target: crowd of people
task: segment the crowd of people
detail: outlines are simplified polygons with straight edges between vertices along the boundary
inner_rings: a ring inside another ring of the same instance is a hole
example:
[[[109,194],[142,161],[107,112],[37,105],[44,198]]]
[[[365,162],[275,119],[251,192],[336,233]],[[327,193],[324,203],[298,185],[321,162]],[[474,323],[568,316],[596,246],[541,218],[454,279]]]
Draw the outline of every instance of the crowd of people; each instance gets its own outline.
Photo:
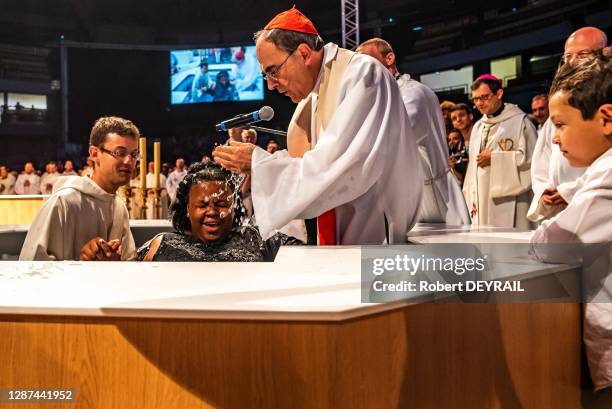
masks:
[[[605,34],[592,26],[578,30],[567,39],[562,61],[547,97],[539,94],[532,101],[532,117],[505,99],[502,81],[490,74],[480,75],[471,85],[471,101],[482,117],[476,121],[468,104],[440,103],[432,90],[398,70],[392,46],[378,37],[364,42],[353,52],[323,41],[310,21],[295,8],[278,15],[255,34],[256,54],[269,88],[280,92],[298,104],[288,128],[286,151],[270,140],[265,149],[256,145],[258,133],[251,129],[230,129],[228,143],[216,147],[211,156],[187,168],[184,160],[178,159],[164,182],[171,197],[170,214],[175,232],[154,237],[137,252],[129,227],[127,210],[116,190],[134,180],[137,160],[139,131],[131,121],[115,117],[101,117],[91,130],[89,156],[94,166],[90,177],[69,176],[61,185],[52,180],[57,168],[49,166],[44,181],[29,163],[14,184],[17,191],[37,185],[39,191],[55,190],[31,225],[19,259],[250,261],[272,259],[279,245],[304,243],[295,222],[313,219],[317,244],[404,244],[407,232],[418,222],[432,222],[450,225],[483,225],[536,230],[532,240],[532,256],[544,262],[558,262],[561,255],[550,252],[547,243],[612,243],[610,212],[612,201],[612,64]],[[596,389],[612,388],[612,333],[610,304],[586,305],[585,336],[589,365]]]

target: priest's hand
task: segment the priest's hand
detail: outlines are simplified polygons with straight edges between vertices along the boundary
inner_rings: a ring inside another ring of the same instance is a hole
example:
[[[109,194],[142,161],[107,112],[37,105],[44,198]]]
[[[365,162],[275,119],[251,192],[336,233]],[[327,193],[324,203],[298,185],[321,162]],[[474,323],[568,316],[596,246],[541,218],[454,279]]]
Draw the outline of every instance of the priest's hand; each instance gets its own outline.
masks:
[[[542,199],[545,204],[552,206],[567,206],[567,202],[563,198],[558,192],[557,189],[552,188],[550,189],[545,189],[542,195]]]
[[[478,166],[483,167],[485,167],[490,166],[491,162],[491,150],[489,149],[485,149],[476,158]]]
[[[106,241],[100,237],[96,237],[85,244],[80,251],[80,260],[87,261],[121,261],[121,255],[119,250],[120,246],[119,240]]]
[[[249,173],[251,168],[251,161],[253,150],[255,149],[255,145],[248,143],[239,142],[231,140],[229,145],[223,145],[216,147],[212,153],[214,160],[225,168],[233,172],[240,173]]]

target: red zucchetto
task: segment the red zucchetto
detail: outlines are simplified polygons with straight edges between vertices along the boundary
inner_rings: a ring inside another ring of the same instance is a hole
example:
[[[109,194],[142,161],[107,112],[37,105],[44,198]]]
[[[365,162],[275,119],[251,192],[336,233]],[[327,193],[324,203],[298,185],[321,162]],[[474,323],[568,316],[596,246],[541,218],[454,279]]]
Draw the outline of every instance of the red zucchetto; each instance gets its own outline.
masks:
[[[498,78],[494,76],[491,74],[484,74],[480,76],[475,80],[482,80],[484,79],[491,80],[501,83],[503,82]]]
[[[294,5],[291,9],[278,14],[264,27],[265,30],[278,29],[300,32],[310,34],[318,35],[318,32],[310,20],[298,10]]]

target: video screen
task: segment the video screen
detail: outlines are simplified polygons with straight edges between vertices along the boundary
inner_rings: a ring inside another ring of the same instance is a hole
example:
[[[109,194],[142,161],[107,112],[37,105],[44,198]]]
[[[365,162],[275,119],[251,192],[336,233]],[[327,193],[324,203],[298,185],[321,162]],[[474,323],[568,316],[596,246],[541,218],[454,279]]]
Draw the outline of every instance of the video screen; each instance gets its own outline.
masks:
[[[205,103],[227,101],[248,101],[263,100],[264,94],[264,88],[263,79],[255,53],[255,46],[241,46],[237,47],[181,50],[174,50],[170,51],[171,97],[171,104],[182,104]]]

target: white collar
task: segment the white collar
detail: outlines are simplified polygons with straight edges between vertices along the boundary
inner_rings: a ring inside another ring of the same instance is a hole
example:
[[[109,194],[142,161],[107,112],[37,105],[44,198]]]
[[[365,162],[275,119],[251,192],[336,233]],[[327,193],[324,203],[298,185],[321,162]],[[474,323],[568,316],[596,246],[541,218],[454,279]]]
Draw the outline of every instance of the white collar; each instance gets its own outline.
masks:
[[[313,88],[312,93],[318,95],[320,84],[323,74],[325,65],[326,65],[335,58],[338,50],[338,45],[330,42],[324,46],[323,51],[324,55],[323,56],[323,62],[322,62],[315,86]]]

